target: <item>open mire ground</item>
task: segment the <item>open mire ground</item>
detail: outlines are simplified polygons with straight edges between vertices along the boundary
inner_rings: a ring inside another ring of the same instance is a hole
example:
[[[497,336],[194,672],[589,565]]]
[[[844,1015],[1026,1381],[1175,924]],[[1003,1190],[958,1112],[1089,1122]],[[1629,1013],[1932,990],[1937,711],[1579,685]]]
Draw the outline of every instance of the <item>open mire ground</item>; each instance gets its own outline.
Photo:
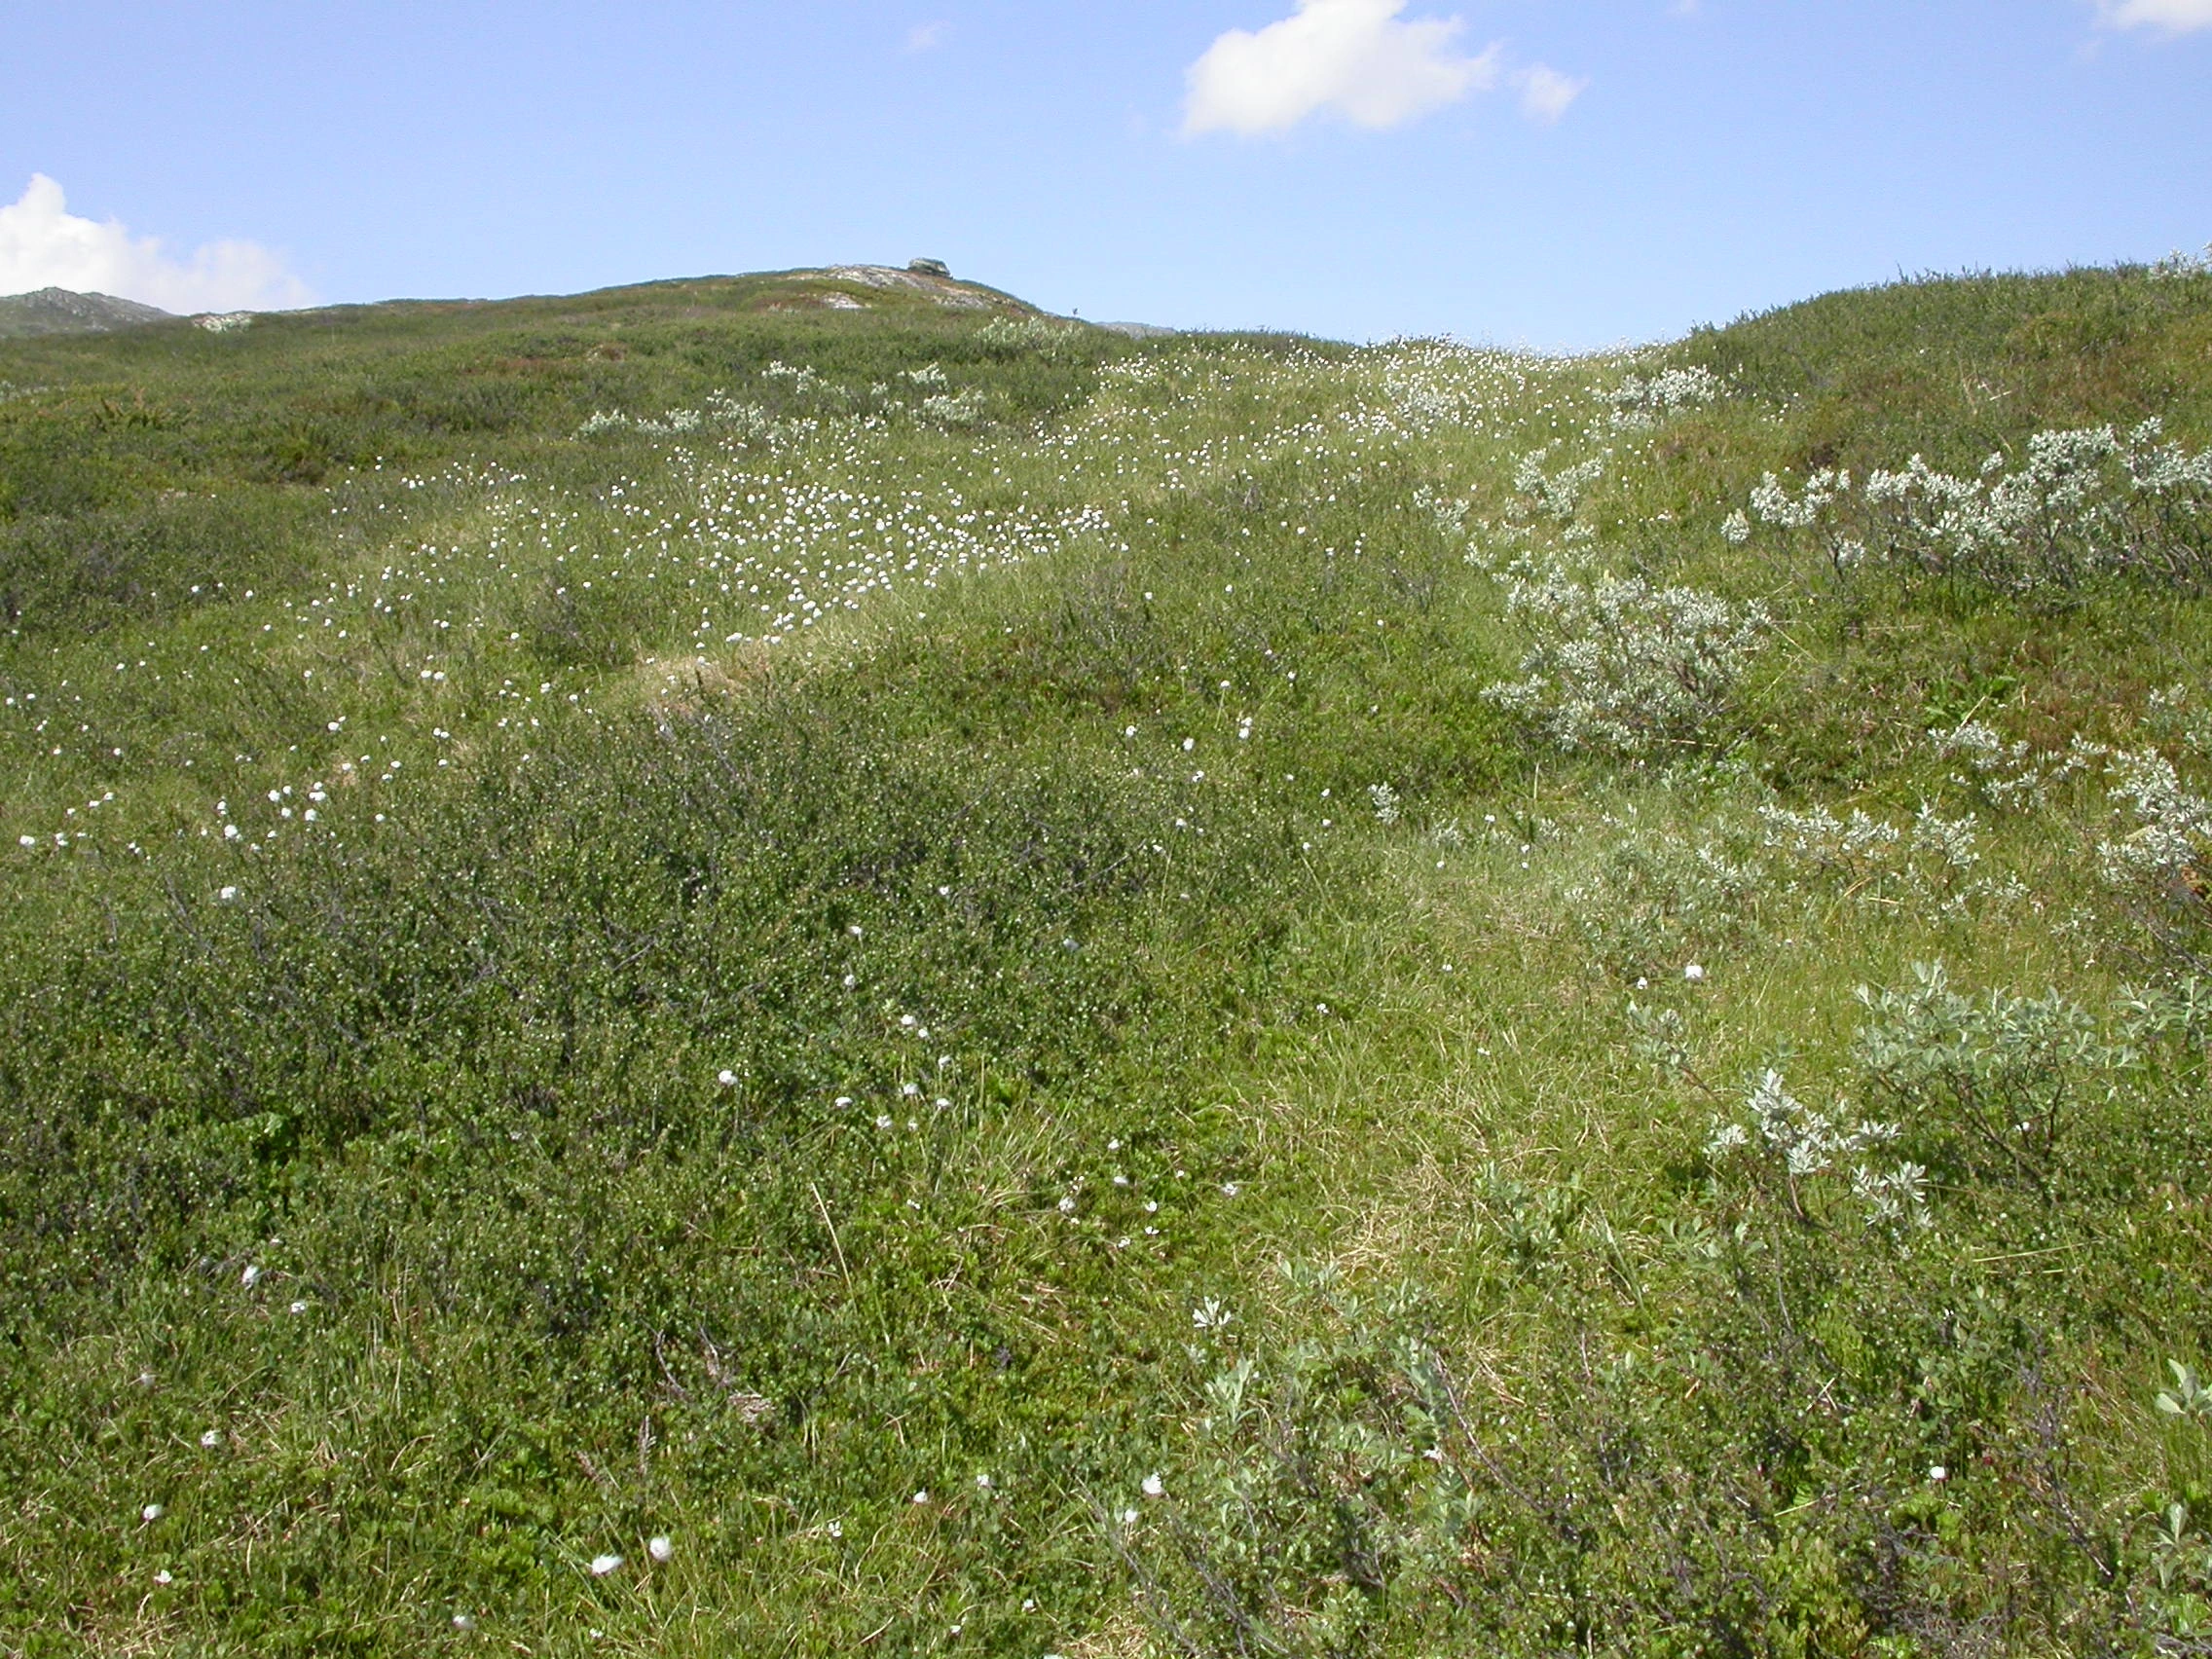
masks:
[[[365,308],[0,346],[0,1653],[1928,1655],[2212,1653],[2212,1132],[2205,1073],[2212,1035],[2212,274],[2186,263],[1841,293],[1639,353],[1549,360],[1448,343],[1119,335],[834,274],[675,283],[570,299]]]

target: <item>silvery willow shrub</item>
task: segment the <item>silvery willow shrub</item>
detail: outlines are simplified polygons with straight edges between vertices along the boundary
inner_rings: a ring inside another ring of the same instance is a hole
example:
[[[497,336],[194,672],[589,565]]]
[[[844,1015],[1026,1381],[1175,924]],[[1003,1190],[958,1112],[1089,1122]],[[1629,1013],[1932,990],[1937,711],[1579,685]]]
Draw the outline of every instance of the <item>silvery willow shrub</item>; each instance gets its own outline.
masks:
[[[1847,884],[1847,894],[1864,903],[1894,904],[1904,899],[1926,917],[1962,913],[1971,901],[1986,896],[2018,897],[2025,890],[2015,875],[1989,877],[1975,873],[1982,861],[1975,816],[1947,818],[1924,801],[1909,826],[1900,828],[1856,808],[1844,819],[1821,804],[1801,812],[1769,804],[1759,807],[1764,848],[1783,854],[1816,877]]]
[[[1773,621],[1764,607],[1683,586],[1656,587],[1640,577],[1600,576],[1585,586],[1555,561],[1538,570],[1519,560],[1508,572],[1507,611],[1530,624],[1537,639],[1521,663],[1524,680],[1487,687],[1485,697],[1523,717],[1562,749],[1631,755],[1697,745],[1728,701],[1749,665],[1770,643]]]
[[[2104,751],[2078,737],[2063,755],[2038,751],[2025,740],[2008,741],[1988,724],[1969,719],[1950,728],[1930,728],[1927,735],[1937,756],[1963,763],[1967,771],[1951,774],[1950,780],[1956,787],[1973,791],[1991,807],[2002,812],[2033,811],[2048,805],[2052,787],[2088,770]]]
[[[1089,355],[1089,331],[1081,324],[1056,323],[1038,316],[1015,318],[1001,316],[983,325],[974,336],[975,344],[989,355],[1008,357],[1034,354],[1056,359]]]
[[[1836,501],[1847,497],[1853,485],[1850,471],[1823,468],[1809,476],[1799,494],[1791,495],[1773,472],[1766,473],[1751,495],[1751,515],[1741,510],[1730,513],[1721,526],[1722,538],[1733,546],[1749,546],[1754,535],[1752,518],[1787,532],[1812,532],[1835,574],[1841,577],[1863,563],[1867,552],[1862,541],[1832,521],[1829,510]]]
[[[1472,1351],[1450,1338],[1442,1299],[1414,1285],[1362,1291],[1336,1269],[1284,1265],[1287,1287],[1225,1330],[1210,1321],[1192,1345],[1180,1424],[1165,1446],[1093,1498],[1104,1536],[1124,1567],[1156,1650],[1187,1656],[1440,1653],[1668,1655],[1988,1651],[1963,1644],[1912,1646],[1913,1633],[2033,1630],[2045,1612],[2007,1604],[1979,1570],[1942,1480],[1983,1417],[2022,1391],[2018,1322],[1980,1304],[1944,1305],[1940,1235],[1903,1251],[1879,1229],[1817,1227],[1756,1215],[1723,1229],[1685,1220],[1647,1233],[1631,1251],[1586,1223],[1541,1275],[1509,1269],[1483,1286],[1494,1322]],[[2000,1548],[2034,1551],[2040,1582],[2073,1582],[2092,1569],[2103,1539],[2030,1528],[2004,1515],[1976,1517]],[[2078,1499],[2047,1468],[2001,1466],[1992,1482],[2046,1507]],[[1626,1298],[1648,1308],[1633,1339],[1542,1309],[1602,1308]],[[2096,1578],[2084,1624],[2110,1620],[2110,1594]]]
[[[2123,1033],[2128,1041],[2153,1051],[2167,1042],[2201,1051],[2212,1039],[2212,979],[2192,973],[2165,984],[2128,988],[2118,1007]]]
[[[2195,972],[2212,965],[2212,801],[2188,787],[2172,760],[2156,749],[2106,754],[2109,793],[2124,830],[2096,843],[2098,871],[2127,917],[2169,965]]]
[[[1780,1072],[1768,1067],[1748,1091],[1743,1118],[1716,1120],[1706,1148],[1707,1159],[1718,1165],[1740,1152],[1757,1166],[1763,1178],[1775,1181],[1797,1219],[1811,1219],[1807,1201],[1816,1177],[1828,1176],[1827,1185],[1840,1188],[1844,1178],[1868,1226],[1929,1225],[1925,1167],[1905,1160],[1884,1166],[1869,1155],[1897,1141],[1902,1132],[1897,1124],[1862,1119],[1851,1123],[1840,1101],[1834,1115],[1819,1111],[1790,1094]]]
[[[1757,903],[1767,878],[1755,858],[1711,837],[1694,843],[1664,831],[1627,834],[1609,847],[1587,875],[1561,894],[1563,903],[1599,966],[1622,977],[1673,977],[1689,964],[1743,943],[1758,932]]]
[[[1784,852],[1823,873],[1836,873],[1849,880],[1863,880],[1894,867],[1905,838],[1898,827],[1870,816],[1862,808],[1853,808],[1847,819],[1840,819],[1825,805],[1801,812],[1768,804],[1759,809],[1766,847]]]
[[[1955,990],[1942,964],[1914,964],[1910,984],[1890,988],[1862,987],[1858,994],[1868,1014],[1857,1037],[1857,1059],[1869,1085],[1899,1112],[1909,1135],[1945,1175],[2022,1185],[2046,1196],[2069,1180],[2088,1124],[2113,1102],[2135,1056],[2127,1048],[2108,1042],[2091,1014],[2054,990],[2041,997],[2020,997],[1993,989],[1974,999]]]
[[[1856,490],[1850,472],[1823,469],[1794,495],[1771,472],[1753,492],[1749,514],[1736,511],[1722,525],[1723,538],[1739,546],[1752,541],[1755,522],[1791,535],[1812,535],[1840,575],[1871,563],[1916,577],[1957,578],[2013,595],[2068,596],[2095,578],[2118,577],[2187,591],[2200,591],[2212,578],[2212,454],[2164,440],[2163,424],[2155,417],[2123,432],[2111,425],[2045,430],[2030,437],[2026,463],[2009,471],[2005,455],[1991,454],[1973,478],[1962,478],[1936,469],[1916,453],[1899,469],[1876,469]]]
[[[1522,457],[1514,475],[1514,489],[1530,502],[1561,521],[1572,520],[1586,492],[1605,475],[1611,452],[1605,452],[1553,473],[1543,467],[1551,450],[1549,445]]]
[[[574,437],[588,438],[608,432],[632,431],[653,437],[684,436],[713,428],[729,431],[741,439],[762,439],[778,429],[777,424],[760,405],[737,399],[719,390],[709,393],[702,408],[668,409],[656,417],[632,416],[616,411],[597,410],[575,428]],[[789,378],[793,372],[775,362],[762,372],[767,379]],[[799,390],[820,389],[821,382],[807,370],[803,382],[795,383]]]
[[[1464,544],[1468,535],[1468,517],[1473,504],[1467,497],[1448,498],[1424,485],[1419,485],[1413,493],[1413,502],[1416,508],[1431,518],[1449,544],[1456,547]]]
[[[1343,1284],[1334,1271],[1286,1262],[1281,1270],[1301,1334],[1243,1353],[1231,1339],[1192,1346],[1199,1380],[1189,1436],[1164,1473],[1101,1505],[1109,1542],[1129,1571],[1140,1609],[1163,1648],[1195,1658],[1234,1652],[1329,1656],[1376,1653],[1393,1624],[1419,1626],[1443,1607],[1469,1519],[1465,1483],[1439,1456],[1422,1456],[1450,1434],[1453,1387],[1434,1353],[1414,1333],[1425,1321],[1410,1290],[1365,1299]],[[1220,1339],[1222,1321],[1200,1309],[1198,1331]]]
[[[1726,388],[1720,378],[1702,366],[1668,368],[1648,378],[1632,374],[1604,397],[1611,408],[1608,422],[1615,430],[1647,431],[1686,409],[1713,403]]]
[[[2150,1610],[2168,1638],[2161,1647],[2168,1652],[2200,1651],[2212,1636],[2212,1538],[2205,1530],[2206,1510],[2212,1510],[2212,1497],[2199,1479],[2175,1482],[2186,1489],[2157,1510],[2151,1530],[2150,1554],[2154,1584],[2146,1588]],[[2156,1394],[2155,1409],[2186,1443],[2184,1467],[2201,1468],[2212,1454],[2212,1396],[2192,1365],[2169,1358],[2170,1385]]]
[[[2201,910],[2206,901],[2207,866],[2212,866],[2212,800],[2186,789],[2173,762],[2156,750],[2111,755],[2112,799],[2133,820],[2135,828],[2120,837],[2099,842],[2100,865],[2107,882],[2120,891]]]
[[[976,387],[968,387],[957,393],[936,393],[924,398],[916,408],[917,415],[923,420],[946,428],[969,427],[980,424],[984,418],[981,391]]]
[[[2194,694],[2187,682],[2180,682],[2150,692],[2142,724],[2157,740],[2196,760],[2212,759],[2212,706]]]
[[[2192,253],[2176,249],[2148,267],[2146,274],[2156,280],[2183,280],[2212,276],[2212,244],[2208,244],[2202,251]]]

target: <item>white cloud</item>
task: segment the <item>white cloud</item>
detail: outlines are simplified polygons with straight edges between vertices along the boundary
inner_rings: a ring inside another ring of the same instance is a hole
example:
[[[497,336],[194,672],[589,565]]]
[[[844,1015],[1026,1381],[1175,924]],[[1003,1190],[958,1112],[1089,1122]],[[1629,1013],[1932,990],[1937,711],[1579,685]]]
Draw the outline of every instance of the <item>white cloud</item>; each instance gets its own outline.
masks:
[[[117,220],[101,223],[67,213],[63,187],[44,174],[34,174],[19,201],[0,207],[0,294],[15,294],[50,286],[130,299],[175,313],[283,309],[313,304],[313,293],[269,250],[251,241],[226,240],[203,245],[185,259],[172,258],[157,238],[135,238]]]
[[[2212,0],[2099,0],[2099,11],[2106,25],[2116,27],[2148,27],[2180,33],[2212,27]]]
[[[1329,110],[1363,128],[1391,128],[1493,86],[1499,74],[1497,47],[1470,58],[1452,50],[1464,25],[1457,18],[1400,21],[1406,0],[1299,0],[1295,15],[1256,31],[1232,30],[1222,34],[1187,71],[1186,136],[1221,129],[1247,137],[1284,131],[1317,113]]]
[[[920,54],[934,50],[942,44],[950,26],[945,21],[938,20],[916,25],[907,32],[905,50],[911,54]]]
[[[1588,79],[1571,77],[1541,64],[1536,64],[1518,74],[1516,79],[1521,91],[1521,109],[1528,118],[1544,125],[1556,124],[1589,85]]]

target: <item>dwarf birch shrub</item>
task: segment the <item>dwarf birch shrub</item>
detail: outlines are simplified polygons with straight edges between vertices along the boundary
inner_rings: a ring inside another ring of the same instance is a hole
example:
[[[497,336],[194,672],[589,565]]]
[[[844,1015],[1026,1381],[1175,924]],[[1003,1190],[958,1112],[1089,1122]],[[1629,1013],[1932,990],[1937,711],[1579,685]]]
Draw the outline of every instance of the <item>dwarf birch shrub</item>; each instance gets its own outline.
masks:
[[[1537,637],[1520,666],[1525,679],[1486,688],[1486,698],[1524,719],[1561,749],[1633,756],[1699,745],[1725,707],[1747,669],[1771,641],[1772,618],[1756,601],[1741,604],[1691,587],[1655,587],[1641,578],[1603,576],[1585,586],[1555,562],[1539,571],[1518,563],[1508,579],[1507,611],[1529,624]]]

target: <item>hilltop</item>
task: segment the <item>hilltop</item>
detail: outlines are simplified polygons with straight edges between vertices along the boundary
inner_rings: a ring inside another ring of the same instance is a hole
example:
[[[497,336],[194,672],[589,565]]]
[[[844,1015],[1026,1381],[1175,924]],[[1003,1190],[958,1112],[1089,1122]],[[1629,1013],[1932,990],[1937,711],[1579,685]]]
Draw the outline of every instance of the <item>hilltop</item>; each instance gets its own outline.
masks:
[[[0,297],[0,340],[57,334],[99,333],[170,319],[171,314],[150,306],[98,293],[77,293],[52,286],[29,293]]]
[[[157,308],[98,293],[79,293],[55,287],[0,298],[0,340],[98,333],[189,321],[210,332],[231,332],[251,325],[256,316],[327,317],[365,311],[445,314],[492,306],[510,323],[524,316],[576,318],[619,311],[627,322],[704,312],[773,312],[821,310],[896,314],[932,308],[958,313],[1038,315],[1032,307],[999,290],[954,278],[934,260],[903,269],[856,265],[750,276],[695,278],[639,284],[558,298],[500,301],[394,301],[367,307],[319,308],[285,313],[232,313],[181,318]]]
[[[1919,1655],[2198,1652],[2212,1628],[2212,277],[2193,268],[1934,279],[1823,297],[1640,351],[1553,358],[1426,340],[1362,348],[1278,335],[1128,336],[928,274],[840,268],[497,302],[402,302],[0,345],[0,1651],[314,1653],[445,1651]]]

